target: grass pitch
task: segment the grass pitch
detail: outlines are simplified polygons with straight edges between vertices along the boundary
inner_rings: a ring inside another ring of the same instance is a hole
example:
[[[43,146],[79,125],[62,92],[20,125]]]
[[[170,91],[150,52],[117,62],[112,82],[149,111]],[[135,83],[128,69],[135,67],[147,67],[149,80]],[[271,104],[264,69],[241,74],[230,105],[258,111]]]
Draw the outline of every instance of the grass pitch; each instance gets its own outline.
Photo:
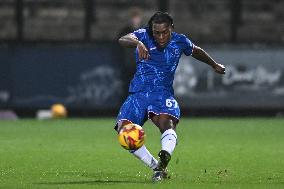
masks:
[[[165,189],[182,188],[258,188],[284,188],[284,118],[247,118],[243,119],[233,118],[218,118],[212,119],[206,118],[182,119],[177,130],[179,142],[169,166],[171,178],[161,183],[155,184],[151,182],[152,172],[125,150],[120,147],[116,139],[116,135],[113,129],[114,119],[76,119],[40,121],[34,120],[0,121],[0,188],[6,189],[13,188],[29,189],[38,188],[61,188],[98,188],[102,189],[109,188],[117,189],[122,188],[161,188]],[[147,135],[146,144],[150,151],[156,156],[160,148],[160,135],[157,128],[153,126],[151,122],[147,122],[144,128]]]

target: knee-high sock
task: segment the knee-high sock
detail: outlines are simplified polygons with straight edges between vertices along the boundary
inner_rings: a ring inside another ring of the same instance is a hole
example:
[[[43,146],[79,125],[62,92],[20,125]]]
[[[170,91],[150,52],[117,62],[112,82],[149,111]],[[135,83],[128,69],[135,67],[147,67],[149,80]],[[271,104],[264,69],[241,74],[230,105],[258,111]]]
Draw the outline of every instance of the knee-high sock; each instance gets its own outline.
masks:
[[[149,167],[153,169],[157,168],[158,162],[153,156],[147,149],[145,145],[144,145],[137,150],[133,152],[131,152],[133,155],[139,159]]]
[[[177,136],[176,132],[172,129],[169,129],[167,130],[162,134],[161,139],[162,150],[165,150],[171,154],[172,154],[175,148],[177,141]]]

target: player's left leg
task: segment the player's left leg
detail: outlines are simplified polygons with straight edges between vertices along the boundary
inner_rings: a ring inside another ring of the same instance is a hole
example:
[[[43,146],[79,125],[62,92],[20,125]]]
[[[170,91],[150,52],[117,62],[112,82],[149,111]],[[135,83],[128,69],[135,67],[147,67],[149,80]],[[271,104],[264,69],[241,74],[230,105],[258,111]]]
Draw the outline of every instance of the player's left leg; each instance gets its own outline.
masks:
[[[167,166],[171,158],[171,156],[176,146],[177,142],[177,135],[175,131],[180,115],[180,110],[177,102],[174,98],[171,93],[163,91],[161,92],[153,93],[152,98],[153,100],[151,104],[148,108],[148,116],[159,129],[161,133],[161,144],[162,148],[158,155],[160,159],[158,165],[157,169],[154,173],[153,178],[152,176],[153,181],[159,181],[167,176]]]
[[[167,166],[171,159],[171,156],[175,148],[177,141],[177,135],[175,131],[176,126],[177,124],[177,120],[169,115],[167,114],[161,114],[159,115],[154,115],[152,118],[153,123],[159,128],[162,134],[161,137],[161,142],[162,148],[158,155],[160,159],[157,167],[152,178],[154,182],[155,181],[160,181],[163,179],[168,177],[167,170]]]
[[[153,122],[159,129],[162,135],[161,136],[161,140],[162,150],[166,151],[167,152],[171,155],[173,152],[176,145],[177,137],[177,136],[176,132],[175,132],[178,121],[178,120],[170,115],[166,114],[161,114],[157,115],[153,115],[151,119]]]
[[[160,159],[157,167],[154,172],[154,174],[152,178],[154,182],[160,181],[165,178],[169,178],[168,177],[167,167],[171,159],[171,156],[175,148],[177,141],[177,135],[175,131],[177,120],[169,115],[165,114],[159,114],[161,115],[156,115],[152,117],[152,120],[155,125],[159,128],[162,134],[161,139],[162,148],[158,155]]]

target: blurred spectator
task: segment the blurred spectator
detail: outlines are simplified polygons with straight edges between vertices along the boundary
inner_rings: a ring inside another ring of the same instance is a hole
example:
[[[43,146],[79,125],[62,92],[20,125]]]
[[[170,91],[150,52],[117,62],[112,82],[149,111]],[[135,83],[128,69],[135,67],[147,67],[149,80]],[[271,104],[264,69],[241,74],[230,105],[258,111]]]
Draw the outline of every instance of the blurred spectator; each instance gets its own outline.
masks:
[[[118,36],[118,38],[132,32],[137,29],[141,27],[142,25],[142,10],[140,8],[136,7],[131,7],[129,10],[129,19],[128,23],[124,27],[120,29]]]
[[[129,84],[136,70],[135,55],[133,49],[125,48],[121,48],[122,59],[122,63],[123,69],[124,71],[122,75],[123,83],[123,91],[125,92],[124,96],[122,100],[128,96],[128,90]],[[138,7],[131,7],[129,10],[128,18],[126,19],[129,19],[127,25],[126,25],[120,29],[118,34],[117,39],[142,27],[142,20],[143,15],[142,10]]]

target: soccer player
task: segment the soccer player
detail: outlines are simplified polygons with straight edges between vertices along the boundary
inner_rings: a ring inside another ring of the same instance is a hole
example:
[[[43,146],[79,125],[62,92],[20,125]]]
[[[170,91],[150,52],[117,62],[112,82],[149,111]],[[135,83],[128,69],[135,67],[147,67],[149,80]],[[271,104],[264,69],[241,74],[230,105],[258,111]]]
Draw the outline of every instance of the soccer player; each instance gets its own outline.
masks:
[[[176,127],[179,121],[180,115],[180,109],[178,104],[174,97],[173,82],[176,69],[180,58],[183,53],[207,64],[212,67],[214,71],[220,74],[225,74],[225,67],[217,63],[201,48],[193,44],[189,38],[182,34],[179,34],[173,31],[174,27],[173,19],[168,13],[160,12],[156,12],[150,19],[146,28],[142,28],[119,38],[119,44],[124,47],[135,48],[137,69],[133,79],[130,84],[128,97],[121,107],[117,117],[115,129],[118,133],[122,127],[130,123],[134,123],[142,126],[149,118],[157,126],[161,133],[161,151],[158,153],[159,161],[157,161],[144,145],[136,151],[129,151],[148,166],[153,169],[154,173],[152,179],[154,181],[160,181],[168,177],[167,172],[167,166],[170,160],[176,145],[177,141]]]

